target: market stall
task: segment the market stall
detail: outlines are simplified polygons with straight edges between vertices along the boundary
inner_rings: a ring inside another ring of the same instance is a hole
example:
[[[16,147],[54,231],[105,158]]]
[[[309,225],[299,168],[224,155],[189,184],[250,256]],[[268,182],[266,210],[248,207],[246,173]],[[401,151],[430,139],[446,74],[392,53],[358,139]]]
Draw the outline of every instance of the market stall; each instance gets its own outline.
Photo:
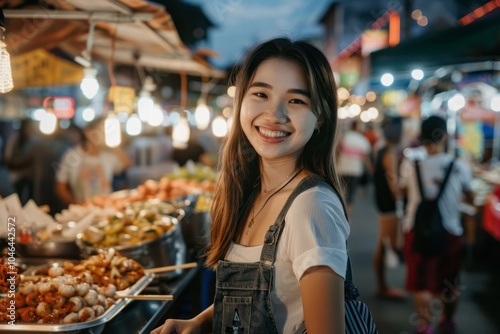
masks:
[[[201,264],[196,252],[207,243],[209,223],[206,219],[216,174],[210,169],[199,166],[191,173],[185,168],[166,175],[157,181],[150,179],[136,188],[94,197],[84,205],[73,205],[52,217],[32,201],[22,207],[16,194],[0,201],[0,217],[13,222],[0,232],[5,256],[0,265],[0,332],[12,331],[30,333],[56,332],[87,333],[114,333],[123,331],[123,327],[135,326],[135,333],[165,321],[164,317],[176,303],[185,303],[184,294],[200,294],[200,274]],[[133,323],[120,321],[123,317],[139,319]],[[199,309],[199,303],[193,303],[192,308]],[[12,313],[8,308],[12,304]]]

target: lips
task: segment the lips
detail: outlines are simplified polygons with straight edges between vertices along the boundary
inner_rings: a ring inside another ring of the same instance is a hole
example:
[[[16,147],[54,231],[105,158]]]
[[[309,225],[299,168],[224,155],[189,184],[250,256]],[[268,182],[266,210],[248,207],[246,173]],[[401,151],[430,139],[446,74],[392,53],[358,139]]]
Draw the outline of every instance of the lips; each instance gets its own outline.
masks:
[[[290,134],[289,132],[272,130],[265,128],[261,127],[257,127],[257,129],[259,132],[261,134],[266,137],[271,138],[281,138],[289,136]]]

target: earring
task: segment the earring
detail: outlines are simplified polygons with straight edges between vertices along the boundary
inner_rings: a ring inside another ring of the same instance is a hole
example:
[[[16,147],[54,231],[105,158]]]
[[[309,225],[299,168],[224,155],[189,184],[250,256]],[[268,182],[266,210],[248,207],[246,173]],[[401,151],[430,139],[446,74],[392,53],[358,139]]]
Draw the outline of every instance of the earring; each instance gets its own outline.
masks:
[[[314,133],[315,136],[318,136],[320,133],[320,128],[318,127],[319,128],[315,128]]]

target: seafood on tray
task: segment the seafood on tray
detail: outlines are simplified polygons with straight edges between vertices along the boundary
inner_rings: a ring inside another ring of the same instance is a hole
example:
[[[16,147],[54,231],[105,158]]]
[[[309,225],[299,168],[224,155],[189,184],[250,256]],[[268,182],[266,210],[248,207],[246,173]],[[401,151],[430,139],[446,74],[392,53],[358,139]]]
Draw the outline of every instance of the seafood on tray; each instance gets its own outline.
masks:
[[[12,263],[6,261],[8,255],[4,254],[0,259],[0,293],[6,293],[11,291],[13,287],[17,287],[20,282],[20,275],[18,275],[18,268]]]
[[[35,280],[22,283],[14,295],[7,298],[0,299],[0,323],[13,320],[9,317],[8,308],[14,299],[16,322],[35,323],[68,324],[92,320],[104,314],[115,302],[116,292],[129,288],[144,276],[144,268],[135,261],[119,255],[113,248],[106,252],[102,252],[89,258],[75,263],[66,260],[60,265],[48,266],[33,273],[37,275]]]
[[[105,287],[111,284],[115,286],[118,290],[125,290],[137,282],[140,278],[144,276],[144,267],[136,261],[120,255],[115,249],[111,248],[106,251],[102,251],[95,255],[90,256],[86,259],[75,262],[69,261],[64,261],[61,265],[46,267],[35,272],[34,275],[44,275],[53,276],[70,275],[74,277],[78,277],[82,275],[91,276],[92,282],[100,286]]]
[[[67,274],[37,279],[25,283],[20,286],[14,297],[16,322],[37,323],[67,324],[91,320],[101,315],[114,304],[116,288],[111,284],[105,287],[100,286],[94,283],[91,275],[85,273],[75,277]],[[2,298],[0,302],[0,322],[7,322],[13,320],[8,315],[7,309],[11,303],[12,298]],[[51,272],[56,275],[61,272]]]

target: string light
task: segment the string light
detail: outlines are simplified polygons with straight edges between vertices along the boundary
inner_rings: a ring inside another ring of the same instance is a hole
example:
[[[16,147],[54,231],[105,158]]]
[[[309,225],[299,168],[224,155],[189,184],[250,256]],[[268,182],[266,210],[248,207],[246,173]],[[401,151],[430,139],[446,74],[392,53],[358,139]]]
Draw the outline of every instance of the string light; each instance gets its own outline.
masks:
[[[6,93],[12,90],[14,86],[13,85],[12,73],[11,69],[10,56],[6,48],[7,46],[5,42],[4,43],[5,37],[4,16],[2,8],[0,10],[0,93]]]

